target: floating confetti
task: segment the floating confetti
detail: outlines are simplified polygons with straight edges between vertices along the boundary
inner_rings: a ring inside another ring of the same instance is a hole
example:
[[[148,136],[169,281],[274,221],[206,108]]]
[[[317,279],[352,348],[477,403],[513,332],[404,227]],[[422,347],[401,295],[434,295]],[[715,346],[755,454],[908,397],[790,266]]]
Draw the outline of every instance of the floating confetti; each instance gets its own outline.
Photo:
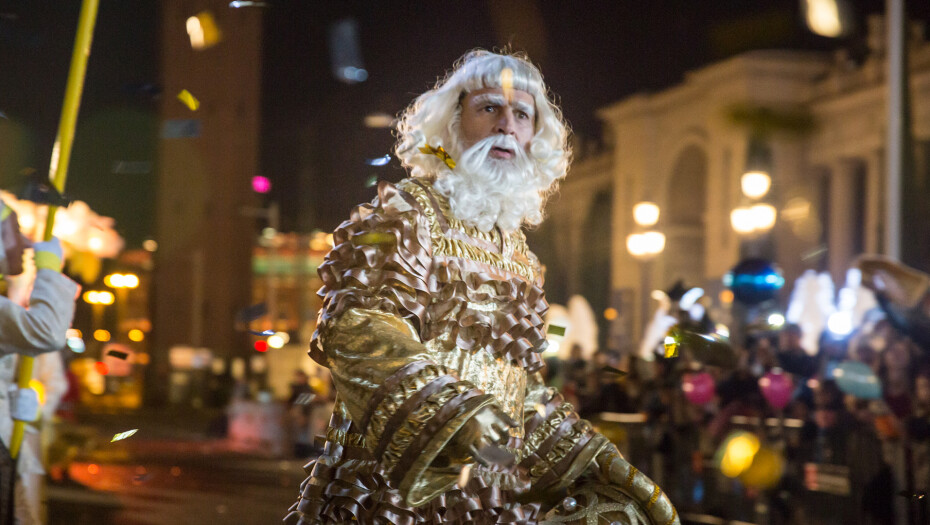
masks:
[[[129,353],[117,350],[109,350],[106,355],[114,357],[118,359],[125,360],[129,357]]]
[[[373,187],[377,186],[378,182],[378,178],[375,174],[367,179],[365,183],[366,187]]]
[[[358,25],[355,19],[347,18],[331,23],[328,32],[328,42],[333,75],[339,81],[348,84],[353,84],[367,80],[368,73],[363,64],[358,33]]]
[[[444,149],[442,146],[433,147],[428,144],[419,148],[419,152],[429,155],[434,155],[439,158],[447,165],[449,169],[455,169],[456,164],[454,160]]]
[[[276,333],[272,330],[270,330],[258,331],[248,330],[249,333],[260,337],[265,337],[274,335]]]
[[[190,40],[192,48],[196,50],[202,50],[213,46],[220,42],[222,36],[213,16],[209,11],[204,11],[196,15],[189,17],[186,22],[186,27]]]
[[[141,484],[146,482],[150,480],[154,477],[154,473],[146,473],[135,476],[133,479],[133,484]]]
[[[298,397],[293,403],[295,405],[306,405],[310,403],[315,399],[316,395],[312,393],[301,393]]]
[[[7,119],[8,119],[7,115],[3,112],[0,112],[0,118]]]
[[[187,90],[183,89],[177,96],[178,100],[185,104],[191,111],[196,111],[200,108],[200,103],[198,99]]]
[[[114,442],[129,438],[135,434],[139,429],[133,429],[121,433],[115,434],[111,440],[111,443]]]
[[[463,488],[467,485],[471,475],[471,468],[472,468],[470,464],[467,464],[462,467],[457,483],[458,487]]]
[[[802,254],[801,258],[804,262],[812,259],[818,258],[827,252],[827,248],[824,246],[820,246]]]
[[[601,371],[615,374],[620,376],[624,376],[628,373],[619,369],[606,365],[601,368]]]
[[[268,312],[266,303],[259,303],[244,308],[237,313],[237,320],[241,322],[248,322],[256,320],[268,314]]]
[[[566,327],[562,326],[554,325],[550,324],[547,330],[547,334],[550,334],[558,336],[564,336],[566,331]]]
[[[366,160],[366,164],[373,166],[385,166],[390,162],[391,158],[391,154],[385,154],[384,156],[376,158]]]
[[[230,2],[229,6],[230,8],[253,7],[267,7],[268,4],[264,2],[234,0]]]
[[[679,343],[671,336],[666,336],[664,343],[664,358],[674,358],[679,356]]]

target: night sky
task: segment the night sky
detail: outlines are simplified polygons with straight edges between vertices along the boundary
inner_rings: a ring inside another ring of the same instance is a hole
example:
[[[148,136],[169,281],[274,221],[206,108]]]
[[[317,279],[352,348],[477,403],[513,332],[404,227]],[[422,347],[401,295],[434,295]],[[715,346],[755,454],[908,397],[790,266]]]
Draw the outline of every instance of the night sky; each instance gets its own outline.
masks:
[[[264,14],[261,172],[274,181],[270,198],[281,202],[283,230],[330,230],[347,217],[350,206],[370,199],[375,191],[364,184],[373,176],[394,181],[404,176],[396,160],[378,169],[363,161],[389,153],[393,142],[390,130],[364,128],[364,115],[377,111],[395,115],[418,94],[429,88],[466,51],[475,47],[524,49],[538,63],[577,135],[598,139],[601,129],[594,110],[637,92],[658,90],[679,82],[687,71],[746,50],[764,48],[828,49],[842,45],[861,55],[865,39],[861,31],[838,43],[814,36],[804,28],[797,0],[650,0],[576,2],[539,0],[416,2],[328,2],[305,0],[270,0]],[[155,161],[158,97],[157,1],[149,0],[102,0],[89,67],[68,191],[102,214],[113,216],[131,246],[152,234],[152,174],[113,173],[114,161]],[[0,187],[16,189],[25,167],[45,171],[56,131],[79,4],[76,0],[0,1],[0,111],[9,118],[0,120]],[[365,82],[347,86],[332,75],[327,33],[333,23],[346,18],[357,21],[361,56],[369,76]],[[881,0],[852,2],[861,28],[865,14],[884,10]],[[911,16],[930,21],[930,2],[911,2]]]

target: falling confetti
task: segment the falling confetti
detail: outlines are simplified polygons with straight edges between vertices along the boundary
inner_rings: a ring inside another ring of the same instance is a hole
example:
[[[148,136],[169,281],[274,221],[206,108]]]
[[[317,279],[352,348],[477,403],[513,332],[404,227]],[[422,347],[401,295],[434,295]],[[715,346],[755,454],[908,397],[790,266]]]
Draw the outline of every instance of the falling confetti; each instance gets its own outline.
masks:
[[[819,246],[802,254],[801,258],[804,262],[812,259],[818,258],[827,252],[827,248],[824,246]]]
[[[110,350],[107,352],[107,356],[112,356],[118,359],[125,360],[128,358],[129,354],[126,352],[121,351],[117,350]]]
[[[674,338],[670,336],[666,336],[664,343],[664,358],[674,358],[679,356],[679,344]]]
[[[178,100],[185,104],[191,111],[196,111],[200,108],[200,103],[198,99],[187,90],[183,89],[177,96]]]
[[[563,326],[554,325],[550,324],[547,330],[547,334],[550,334],[558,336],[564,336],[567,329]]]
[[[268,314],[267,305],[264,303],[259,303],[244,308],[238,312],[237,317],[238,321],[247,323],[258,319]]]
[[[298,397],[293,403],[295,405],[306,405],[310,403],[315,399],[316,395],[312,393],[301,393]]]
[[[111,440],[111,443],[114,442],[129,438],[135,434],[139,429],[133,429],[121,433],[115,434]]]
[[[384,156],[366,160],[366,164],[373,166],[385,166],[390,162],[391,158],[391,154],[385,154]]]
[[[222,35],[220,30],[216,23],[212,14],[208,11],[203,11],[197,15],[189,17],[186,22],[186,28],[190,39],[191,47],[196,50],[202,50],[213,46],[220,42]]]
[[[268,4],[264,2],[234,0],[229,3],[229,8],[254,7],[267,7]]]
[[[378,178],[375,174],[367,179],[365,183],[366,187],[373,187],[377,186],[378,182]]]
[[[253,335],[264,337],[271,336],[275,334],[276,333],[272,330],[257,331],[249,330],[248,332]]]
[[[627,372],[618,369],[610,366],[605,365],[601,369],[601,371],[615,374],[620,376],[624,376],[627,375]]]
[[[144,483],[148,481],[154,477],[154,473],[146,473],[135,476],[133,479],[133,484],[140,484]]]

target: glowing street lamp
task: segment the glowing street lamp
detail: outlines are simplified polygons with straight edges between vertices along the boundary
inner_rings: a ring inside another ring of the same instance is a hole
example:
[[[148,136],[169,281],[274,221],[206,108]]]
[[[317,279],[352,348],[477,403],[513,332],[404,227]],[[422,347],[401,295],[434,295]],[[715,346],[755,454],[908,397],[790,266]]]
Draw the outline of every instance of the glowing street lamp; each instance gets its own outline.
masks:
[[[659,231],[646,229],[657,224],[660,214],[660,208],[654,203],[645,201],[636,204],[633,209],[633,216],[638,229],[646,231],[639,231],[629,234],[626,239],[626,246],[629,253],[641,263],[641,288],[640,292],[641,306],[640,325],[644,327],[649,303],[648,293],[651,288],[650,261],[664,251],[666,240],[665,235]]]
[[[659,207],[654,203],[645,201],[634,204],[633,211],[634,220],[638,226],[648,227],[655,225],[658,221],[660,213]]]
[[[92,305],[111,305],[114,301],[114,295],[108,291],[88,291],[83,294],[84,301]]]
[[[766,195],[771,187],[771,176],[765,171],[754,170],[745,172],[741,178],[741,189],[744,195],[754,200],[762,198]]]
[[[126,274],[114,273],[104,277],[104,284],[112,288],[121,289],[136,289],[139,285],[139,279],[137,275],[133,274]]]

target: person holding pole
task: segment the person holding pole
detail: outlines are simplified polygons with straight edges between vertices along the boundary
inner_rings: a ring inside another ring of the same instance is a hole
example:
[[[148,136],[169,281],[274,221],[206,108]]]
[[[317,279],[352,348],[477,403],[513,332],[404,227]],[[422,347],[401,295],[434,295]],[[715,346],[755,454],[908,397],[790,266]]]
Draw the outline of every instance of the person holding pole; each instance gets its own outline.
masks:
[[[19,356],[33,356],[62,349],[65,345],[67,330],[72,322],[79,285],[61,273],[62,261],[62,250],[59,240],[53,237],[51,241],[39,242],[32,246],[35,251],[36,279],[26,308],[6,297],[0,296],[0,441],[0,453],[4,465],[13,465],[10,450],[14,421],[33,422],[38,419],[39,405],[37,392],[31,388],[19,388],[16,381],[16,362]],[[16,524],[39,523],[39,485],[43,471],[36,452],[24,446],[13,468],[0,471],[0,509],[1,523],[9,523],[14,514]],[[17,275],[23,271],[23,256],[30,243],[20,234],[16,213],[0,202],[0,237],[2,241],[0,252],[0,271],[4,276]]]

